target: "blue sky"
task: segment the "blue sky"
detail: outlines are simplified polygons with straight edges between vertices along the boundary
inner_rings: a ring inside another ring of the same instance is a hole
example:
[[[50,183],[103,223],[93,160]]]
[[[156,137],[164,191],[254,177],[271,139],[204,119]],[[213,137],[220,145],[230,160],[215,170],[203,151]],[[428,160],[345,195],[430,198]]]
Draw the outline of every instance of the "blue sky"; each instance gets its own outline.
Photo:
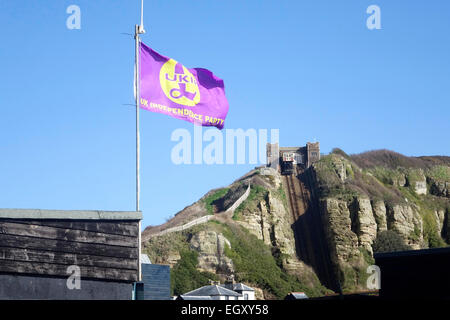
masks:
[[[408,155],[450,155],[450,58],[450,1],[362,1],[287,1],[145,0],[145,25],[147,32],[141,39],[156,51],[180,61],[186,66],[208,68],[225,81],[226,92],[230,107],[225,128],[279,129],[281,146],[303,145],[314,139],[320,141],[323,153],[337,146],[351,154],[384,147]],[[135,116],[133,107],[122,105],[133,103],[133,87],[134,39],[121,33],[134,33],[134,24],[139,23],[140,0],[5,1],[1,0],[0,8],[0,208],[135,210]],[[195,201],[210,189],[227,185],[251,169],[255,165],[176,165],[171,162],[171,150],[177,144],[169,139],[174,129],[185,128],[193,132],[191,124],[160,114],[143,111],[141,117],[142,210],[144,214],[143,226],[160,224],[168,217]],[[81,30],[66,29],[67,8],[72,3],[81,8]],[[366,9],[373,3],[381,8],[381,30],[368,30]]]

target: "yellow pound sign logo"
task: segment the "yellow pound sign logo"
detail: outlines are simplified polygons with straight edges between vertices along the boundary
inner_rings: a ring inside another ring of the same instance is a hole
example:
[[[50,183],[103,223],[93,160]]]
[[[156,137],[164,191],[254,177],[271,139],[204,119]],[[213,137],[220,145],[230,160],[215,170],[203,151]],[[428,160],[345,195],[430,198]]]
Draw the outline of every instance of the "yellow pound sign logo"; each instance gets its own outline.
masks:
[[[166,96],[172,101],[178,104],[192,107],[199,103],[200,99],[200,93],[196,79],[190,71],[178,62],[170,58],[162,67],[159,74],[161,87]]]

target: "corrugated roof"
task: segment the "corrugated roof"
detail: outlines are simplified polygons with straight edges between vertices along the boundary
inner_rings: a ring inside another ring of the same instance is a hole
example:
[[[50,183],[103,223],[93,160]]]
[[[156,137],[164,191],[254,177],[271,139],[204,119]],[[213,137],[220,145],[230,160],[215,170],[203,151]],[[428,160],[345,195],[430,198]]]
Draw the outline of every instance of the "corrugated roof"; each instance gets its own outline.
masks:
[[[241,296],[240,294],[232,290],[230,290],[221,286],[217,285],[209,285],[194,290],[184,294],[183,296],[236,296]]]

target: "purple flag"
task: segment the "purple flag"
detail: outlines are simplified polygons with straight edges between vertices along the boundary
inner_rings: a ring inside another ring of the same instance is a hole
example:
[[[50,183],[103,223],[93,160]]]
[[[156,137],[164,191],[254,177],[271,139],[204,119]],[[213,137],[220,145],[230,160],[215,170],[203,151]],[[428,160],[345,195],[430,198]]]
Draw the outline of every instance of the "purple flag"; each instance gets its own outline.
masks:
[[[178,62],[170,58],[161,55],[140,42],[140,107],[149,111],[161,113],[180,119],[204,126],[214,126],[220,129],[224,128],[224,122],[229,108],[224,89],[224,82],[210,71],[206,69],[198,68],[188,69]]]

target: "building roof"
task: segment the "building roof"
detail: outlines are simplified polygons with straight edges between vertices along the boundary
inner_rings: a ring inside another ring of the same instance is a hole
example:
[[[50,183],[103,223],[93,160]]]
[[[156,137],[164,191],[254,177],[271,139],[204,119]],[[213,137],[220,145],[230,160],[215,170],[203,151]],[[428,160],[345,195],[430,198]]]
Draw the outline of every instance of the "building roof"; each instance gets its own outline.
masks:
[[[147,254],[142,254],[140,255],[141,261],[141,263],[144,264],[151,264],[151,262]]]
[[[290,292],[292,293],[288,294],[292,296],[296,299],[308,299],[308,296],[303,292]]]
[[[237,283],[231,284],[225,284],[219,285],[225,288],[234,290],[235,291],[255,291],[254,289],[242,283]]]
[[[242,295],[232,290],[230,290],[219,285],[207,285],[184,294],[183,297],[186,296],[240,296]]]
[[[93,219],[100,220],[142,220],[142,212],[132,211],[110,211],[88,210],[53,210],[31,209],[0,209],[0,218],[15,219],[52,219],[75,220],[89,220]]]
[[[212,300],[211,296],[193,296],[181,295],[176,299],[179,300]]]

